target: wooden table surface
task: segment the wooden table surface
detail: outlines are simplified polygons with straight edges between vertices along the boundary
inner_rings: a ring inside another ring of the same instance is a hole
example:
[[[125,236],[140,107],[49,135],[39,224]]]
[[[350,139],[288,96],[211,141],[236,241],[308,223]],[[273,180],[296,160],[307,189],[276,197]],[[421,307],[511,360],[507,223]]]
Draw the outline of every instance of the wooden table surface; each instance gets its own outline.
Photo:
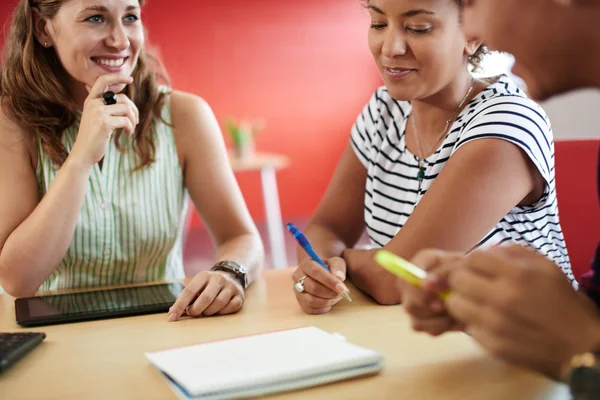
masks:
[[[568,398],[566,387],[489,357],[465,334],[455,333],[433,338],[413,332],[401,306],[386,307],[377,305],[352,287],[353,304],[343,301],[328,315],[312,316],[301,313],[292,291],[291,269],[268,271],[248,290],[245,308],[237,315],[184,320],[174,323],[168,323],[166,314],[161,314],[23,329],[16,325],[13,298],[0,294],[0,332],[25,330],[47,332],[47,338],[40,346],[0,376],[0,399],[172,399],[176,398],[158,373],[145,357],[144,353],[219,339],[310,325],[342,334],[352,343],[382,352],[385,358],[383,371],[377,376],[362,378],[274,396],[283,399],[399,399],[422,400],[543,400]]]

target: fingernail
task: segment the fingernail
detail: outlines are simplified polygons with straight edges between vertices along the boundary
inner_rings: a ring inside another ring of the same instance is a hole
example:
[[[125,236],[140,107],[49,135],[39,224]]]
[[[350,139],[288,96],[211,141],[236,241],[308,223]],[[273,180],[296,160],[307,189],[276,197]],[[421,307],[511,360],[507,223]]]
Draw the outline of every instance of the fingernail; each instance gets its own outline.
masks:
[[[347,300],[350,302],[352,302],[352,300],[349,294],[349,292],[345,292],[341,294],[343,295],[342,296]]]
[[[177,317],[175,313],[169,313],[168,317],[168,321],[171,322],[173,322],[177,320]]]
[[[340,293],[341,294],[347,292],[349,292],[348,291],[347,287],[343,284],[342,283],[338,283],[335,287],[336,292]]]
[[[336,271],[334,274],[337,278],[343,281],[345,279],[345,275],[344,273],[340,271]]]

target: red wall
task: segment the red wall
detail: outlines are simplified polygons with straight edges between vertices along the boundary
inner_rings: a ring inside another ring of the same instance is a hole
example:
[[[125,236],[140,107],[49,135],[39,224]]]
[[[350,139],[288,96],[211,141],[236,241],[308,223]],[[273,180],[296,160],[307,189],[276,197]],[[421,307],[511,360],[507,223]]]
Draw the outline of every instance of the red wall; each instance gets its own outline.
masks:
[[[576,140],[572,141],[557,141],[555,144],[556,184],[561,226],[562,226],[574,274],[577,278],[590,269],[591,261],[600,236],[600,210],[598,201],[596,169],[600,144],[600,140]]]
[[[172,7],[173,2],[149,1],[144,18],[149,29],[151,42],[158,46],[175,87],[199,94],[211,104],[218,117],[229,115],[266,117],[267,128],[257,139],[257,147],[261,150],[287,154],[292,160],[291,168],[280,172],[278,181],[283,216],[288,218],[311,215],[327,185],[347,140],[352,123],[380,81],[367,47],[368,18],[358,2],[343,0],[221,0],[214,2],[191,0],[176,0],[177,7]],[[239,181],[252,214],[257,219],[263,219],[263,208],[258,174],[238,174]]]
[[[199,0],[150,0],[144,10],[143,19],[149,31],[150,41],[163,59],[174,88],[198,94],[209,102],[220,121],[226,116],[261,116],[267,120],[266,130],[257,137],[258,150],[287,154],[292,159],[291,167],[277,174],[283,218],[307,216],[313,212],[325,189],[348,138],[352,123],[380,81],[367,47],[368,16],[357,1],[335,0],[220,0],[212,2]],[[263,208],[258,173],[238,174],[238,179],[251,212],[258,221],[263,219]],[[16,0],[2,0],[0,6],[0,22],[5,21]]]
[[[5,21],[7,21],[10,14],[17,3],[17,1],[13,0],[7,0],[5,1],[0,2],[0,21],[3,25]],[[2,32],[2,39],[4,35],[4,32]]]

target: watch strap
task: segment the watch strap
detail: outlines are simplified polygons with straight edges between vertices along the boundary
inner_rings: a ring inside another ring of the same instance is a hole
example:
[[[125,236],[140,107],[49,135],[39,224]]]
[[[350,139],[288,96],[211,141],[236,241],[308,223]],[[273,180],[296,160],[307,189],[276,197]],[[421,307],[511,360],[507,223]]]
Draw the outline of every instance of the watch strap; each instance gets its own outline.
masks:
[[[241,285],[243,289],[246,289],[248,285],[248,279],[247,275],[246,270],[243,266],[236,262],[230,261],[218,261],[211,269],[211,271],[222,271],[230,273],[236,278]]]

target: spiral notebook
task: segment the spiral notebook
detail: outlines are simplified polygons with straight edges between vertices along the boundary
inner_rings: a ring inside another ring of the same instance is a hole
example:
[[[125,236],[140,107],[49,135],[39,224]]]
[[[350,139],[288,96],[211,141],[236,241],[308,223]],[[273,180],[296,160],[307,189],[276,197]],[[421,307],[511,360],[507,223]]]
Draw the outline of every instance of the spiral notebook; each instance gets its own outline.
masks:
[[[380,370],[383,358],[380,353],[348,343],[341,335],[327,333],[313,326],[206,343],[163,351],[146,353],[146,357],[162,374],[180,399],[226,399],[251,397],[316,386],[363,375],[374,374]]]

